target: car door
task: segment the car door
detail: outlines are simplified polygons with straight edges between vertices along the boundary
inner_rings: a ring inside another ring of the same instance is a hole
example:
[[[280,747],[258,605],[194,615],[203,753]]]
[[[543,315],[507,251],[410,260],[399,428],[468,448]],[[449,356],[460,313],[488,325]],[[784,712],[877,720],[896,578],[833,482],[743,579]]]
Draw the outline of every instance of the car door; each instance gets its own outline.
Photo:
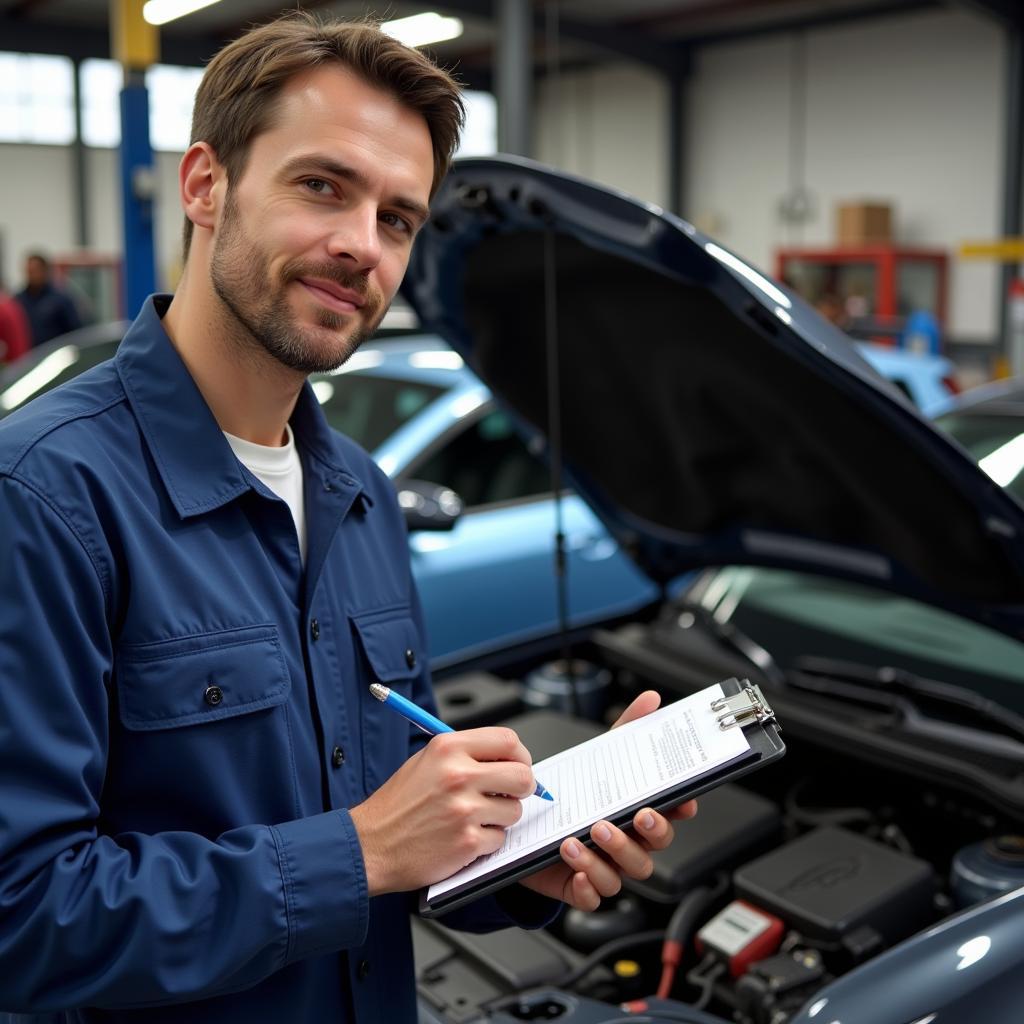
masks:
[[[557,593],[554,566],[555,509],[547,466],[527,448],[505,413],[488,404],[463,422],[402,475],[444,485],[461,495],[466,509],[451,532],[414,531],[410,537],[413,570],[424,605],[432,660],[435,669],[515,645],[553,636],[558,632]],[[563,499],[563,519],[566,538],[570,623],[575,626],[632,610],[656,597],[656,587],[639,572],[580,498],[568,492]]]

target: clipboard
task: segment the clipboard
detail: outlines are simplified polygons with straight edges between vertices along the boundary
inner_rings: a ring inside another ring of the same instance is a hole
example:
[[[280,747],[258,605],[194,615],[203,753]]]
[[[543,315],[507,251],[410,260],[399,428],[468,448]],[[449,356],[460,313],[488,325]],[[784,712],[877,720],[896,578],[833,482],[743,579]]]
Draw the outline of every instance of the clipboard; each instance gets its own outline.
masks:
[[[759,686],[746,680],[731,678],[720,683],[723,696],[710,702],[710,710],[715,716],[720,730],[742,728],[750,749],[722,765],[686,779],[610,815],[598,815],[594,820],[609,820],[618,827],[631,828],[632,817],[645,806],[664,811],[707,792],[724,783],[734,781],[781,758],[786,748],[779,735],[780,728],[775,715]],[[530,874],[561,861],[559,850],[563,841],[571,835],[589,848],[596,845],[589,836],[591,822],[584,827],[567,833],[518,859],[498,865],[491,871],[429,899],[427,887],[420,892],[419,913],[422,918],[435,918],[505,887]]]

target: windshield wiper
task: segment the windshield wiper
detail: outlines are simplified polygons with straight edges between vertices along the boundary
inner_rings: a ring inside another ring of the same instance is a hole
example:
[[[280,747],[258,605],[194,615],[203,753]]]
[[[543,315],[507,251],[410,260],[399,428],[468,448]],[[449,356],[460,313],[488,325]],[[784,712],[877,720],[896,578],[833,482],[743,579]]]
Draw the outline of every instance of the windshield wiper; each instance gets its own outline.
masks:
[[[892,667],[879,667],[841,660],[806,656],[796,660],[786,679],[791,687],[831,696],[846,696],[887,707],[900,713],[904,727],[915,733],[971,747],[985,753],[1021,759],[1024,755],[1024,717],[998,703],[967,688],[918,676],[904,669]],[[920,702],[930,702],[948,714],[952,711],[963,711],[998,731],[930,716],[921,709]]]
[[[754,667],[764,680],[779,687],[784,687],[787,682],[786,674],[777,662],[772,653],[728,620],[721,620],[709,609],[693,600],[676,601],[679,624],[685,627],[697,623],[725,649],[742,657]],[[687,623],[683,618],[689,614],[693,620]]]

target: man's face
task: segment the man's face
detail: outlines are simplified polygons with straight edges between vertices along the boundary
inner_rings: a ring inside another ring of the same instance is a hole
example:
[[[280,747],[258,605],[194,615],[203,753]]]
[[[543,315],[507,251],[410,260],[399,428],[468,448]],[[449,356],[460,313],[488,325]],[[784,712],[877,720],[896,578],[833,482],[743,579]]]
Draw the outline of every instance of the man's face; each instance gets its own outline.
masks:
[[[31,257],[26,260],[26,282],[29,288],[37,290],[45,285],[48,279],[48,273],[46,264],[41,260],[35,257]]]
[[[433,175],[433,149],[427,124],[422,117],[337,65],[305,74],[287,84],[279,97],[271,128],[252,140],[244,172],[230,187],[221,181],[221,211],[213,241],[210,274],[215,293],[252,338],[281,363],[304,374],[339,367],[380,322],[404,275],[415,234],[426,216]]]

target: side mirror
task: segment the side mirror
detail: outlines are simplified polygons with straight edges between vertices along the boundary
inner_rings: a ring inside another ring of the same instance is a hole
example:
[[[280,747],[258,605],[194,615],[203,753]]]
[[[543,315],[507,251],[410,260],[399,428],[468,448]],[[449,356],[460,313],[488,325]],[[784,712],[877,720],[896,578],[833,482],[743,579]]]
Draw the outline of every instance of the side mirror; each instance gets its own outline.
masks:
[[[407,527],[410,531],[415,530],[445,531],[452,529],[463,511],[464,505],[462,499],[451,489],[440,485],[418,480],[402,480],[397,483],[398,501],[404,515]]]

